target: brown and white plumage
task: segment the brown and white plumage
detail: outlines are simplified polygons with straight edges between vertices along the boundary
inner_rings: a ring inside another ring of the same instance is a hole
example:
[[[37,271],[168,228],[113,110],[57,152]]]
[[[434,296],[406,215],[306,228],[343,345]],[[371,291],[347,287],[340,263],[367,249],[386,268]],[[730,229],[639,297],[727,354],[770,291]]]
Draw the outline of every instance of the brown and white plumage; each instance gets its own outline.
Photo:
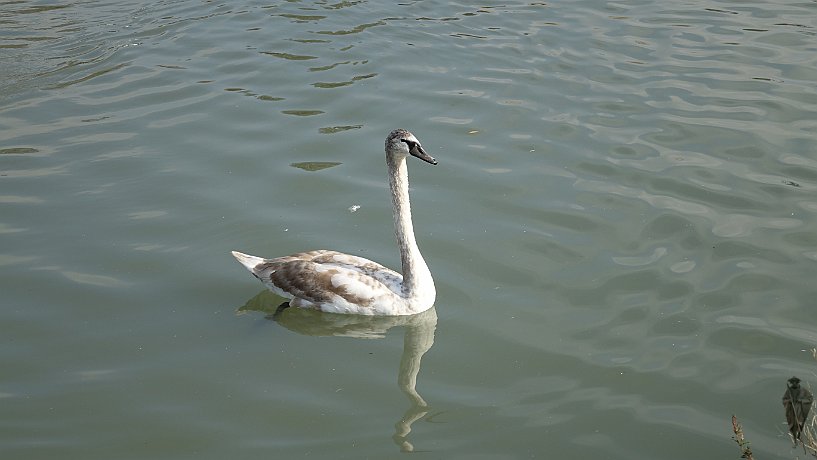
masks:
[[[328,312],[373,315],[405,315],[419,313],[433,306],[436,292],[431,274],[417,246],[413,230],[409,199],[406,157],[412,155],[432,164],[437,164],[436,160],[425,152],[414,135],[402,128],[391,132],[385,141],[386,159],[392,202],[396,237],[401,256],[402,274],[367,259],[334,251],[318,250],[270,259],[266,259],[233,251],[235,258],[277,295],[290,299],[290,306],[317,309]]]

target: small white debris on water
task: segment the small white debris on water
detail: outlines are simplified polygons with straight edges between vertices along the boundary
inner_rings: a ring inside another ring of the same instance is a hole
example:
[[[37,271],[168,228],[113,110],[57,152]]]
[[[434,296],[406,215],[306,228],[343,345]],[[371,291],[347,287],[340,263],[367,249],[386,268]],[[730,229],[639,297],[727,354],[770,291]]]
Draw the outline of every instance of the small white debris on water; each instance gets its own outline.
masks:
[[[348,210],[353,213],[357,211],[362,206],[358,205],[353,205],[349,207]]]

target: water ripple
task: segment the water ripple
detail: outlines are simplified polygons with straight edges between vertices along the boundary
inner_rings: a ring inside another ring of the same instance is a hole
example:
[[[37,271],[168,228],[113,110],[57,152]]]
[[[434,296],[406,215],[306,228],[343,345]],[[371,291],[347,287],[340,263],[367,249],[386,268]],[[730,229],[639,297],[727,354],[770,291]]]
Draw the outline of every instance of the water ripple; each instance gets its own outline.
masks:
[[[394,449],[391,428],[404,410],[393,411],[393,353],[403,342],[317,341],[268,326],[261,317],[233,317],[235,301],[253,280],[240,278],[227,252],[239,243],[273,255],[326,245],[400,266],[392,241],[382,167],[382,134],[399,125],[414,130],[440,162],[437,168],[412,169],[412,196],[419,240],[437,281],[441,327],[417,385],[436,412],[414,423],[413,440],[431,439],[440,457],[456,449],[460,456],[523,456],[545,451],[557,457],[704,458],[733,446],[723,427],[736,406],[754,428],[753,447],[766,458],[785,448],[763,401],[778,403],[786,377],[812,373],[814,270],[817,259],[817,207],[815,5],[805,2],[525,2],[480,6],[457,2],[265,2],[121,1],[104,3],[7,3],[0,12],[0,193],[4,308],[0,310],[7,381],[1,394],[19,458],[35,442],[46,456],[99,445],[149,458],[171,443],[181,455],[210,448],[213,456],[275,453],[291,456],[386,458]],[[348,426],[349,414],[360,415],[354,428],[322,438],[328,427]],[[126,420],[115,431],[99,420]]]

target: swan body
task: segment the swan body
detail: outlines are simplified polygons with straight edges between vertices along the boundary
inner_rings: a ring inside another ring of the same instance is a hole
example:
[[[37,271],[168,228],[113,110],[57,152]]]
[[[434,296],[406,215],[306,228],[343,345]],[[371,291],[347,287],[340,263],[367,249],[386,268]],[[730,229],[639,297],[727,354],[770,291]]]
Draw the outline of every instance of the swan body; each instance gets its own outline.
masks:
[[[290,306],[317,309],[326,312],[371,315],[407,315],[419,313],[432,307],[437,296],[432,276],[419,250],[414,235],[410,208],[406,159],[410,154],[436,166],[437,161],[426,153],[415,136],[407,130],[397,129],[390,133],[385,142],[386,159],[393,210],[396,237],[401,257],[402,274],[367,259],[334,251],[318,250],[269,259],[248,255],[233,250],[233,256],[272,291],[289,300]]]

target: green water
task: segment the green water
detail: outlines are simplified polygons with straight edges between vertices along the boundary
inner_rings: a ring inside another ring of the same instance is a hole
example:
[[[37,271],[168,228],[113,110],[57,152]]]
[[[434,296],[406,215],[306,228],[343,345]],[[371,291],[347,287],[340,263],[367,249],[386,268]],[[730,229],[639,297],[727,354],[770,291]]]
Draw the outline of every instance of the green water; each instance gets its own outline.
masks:
[[[411,450],[431,458],[555,458],[674,459],[739,457],[729,421],[737,414],[757,458],[794,458],[780,401],[789,376],[816,382],[817,222],[817,2],[534,2],[484,6],[453,2],[184,2],[4,2],[0,9],[0,458],[396,458]],[[320,248],[340,250],[398,267],[383,158],[383,139],[395,127],[411,129],[440,164],[410,163],[412,204],[418,240],[439,290],[435,309],[417,318],[340,318],[303,311],[274,312],[280,302],[228,255],[231,249],[269,257]]]

